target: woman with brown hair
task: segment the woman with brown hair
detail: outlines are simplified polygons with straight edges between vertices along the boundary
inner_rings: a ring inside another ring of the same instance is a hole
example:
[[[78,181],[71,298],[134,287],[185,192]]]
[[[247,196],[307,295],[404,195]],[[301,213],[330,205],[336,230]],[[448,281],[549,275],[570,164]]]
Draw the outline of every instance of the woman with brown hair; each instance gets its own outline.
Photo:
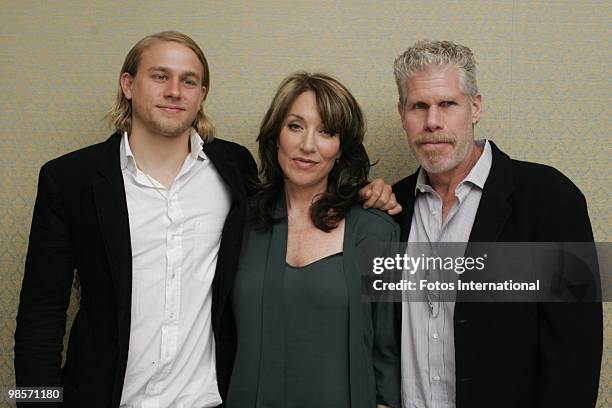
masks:
[[[261,181],[251,207],[251,221],[246,227],[239,267],[231,296],[237,331],[237,351],[226,404],[227,408],[268,407],[330,407],[373,408],[377,405],[399,407],[400,389],[400,370],[392,304],[361,302],[361,276],[356,259],[362,245],[373,242],[397,241],[399,229],[390,217],[376,210],[364,210],[357,203],[359,189],[367,183],[370,163],[363,144],[365,122],[360,107],[347,88],[331,77],[320,74],[295,73],[282,82],[263,120],[258,138],[261,167]]]

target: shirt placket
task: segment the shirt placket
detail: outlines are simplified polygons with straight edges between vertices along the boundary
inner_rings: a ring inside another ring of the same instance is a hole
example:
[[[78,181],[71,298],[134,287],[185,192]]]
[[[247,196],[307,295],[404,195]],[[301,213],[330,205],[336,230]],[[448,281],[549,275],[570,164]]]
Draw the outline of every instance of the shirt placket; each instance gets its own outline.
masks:
[[[426,197],[427,206],[429,213],[422,219],[426,220],[425,230],[431,247],[431,255],[435,257],[438,256],[437,242],[439,242],[443,232],[443,227],[441,219],[442,206],[442,202],[438,195],[432,189]],[[440,304],[438,300],[436,300],[439,294],[437,291],[433,291],[429,295],[430,301],[434,300],[430,305],[431,309],[430,320],[439,314]],[[440,271],[433,269],[428,271],[428,280],[433,281],[440,280]]]
[[[159,399],[154,397],[159,395],[164,388],[166,380],[176,357],[178,346],[181,282],[181,276],[183,255],[184,223],[184,214],[179,201],[179,192],[181,185],[178,177],[168,192],[166,202],[166,214],[169,221],[166,232],[166,255],[165,294],[163,316],[161,331],[160,363],[156,372],[152,377],[146,388],[147,395],[151,397],[143,400],[142,408],[155,408],[159,406]]]
[[[444,313],[439,313],[438,316],[430,316],[428,327],[429,357],[429,378],[431,389],[430,401],[431,407],[437,407],[440,402],[438,397],[444,394],[444,381],[443,377],[444,369],[444,345],[442,339],[442,335],[444,332],[445,317]]]
[[[444,363],[443,359],[444,351],[444,344],[441,337],[444,330],[444,321],[445,317],[438,297],[439,293],[437,291],[431,294],[437,300],[433,302],[432,311],[429,315],[427,332],[429,348],[428,358],[430,389],[430,406],[433,408],[437,407],[439,402],[436,396],[442,395],[443,389],[443,381]],[[436,245],[443,238],[445,226],[442,222],[442,202],[436,192],[432,191],[427,195],[427,205],[429,213],[424,219],[428,221],[429,225],[425,228],[429,241],[432,245],[432,256],[438,256],[439,255]],[[430,280],[440,280],[440,271],[430,271]]]

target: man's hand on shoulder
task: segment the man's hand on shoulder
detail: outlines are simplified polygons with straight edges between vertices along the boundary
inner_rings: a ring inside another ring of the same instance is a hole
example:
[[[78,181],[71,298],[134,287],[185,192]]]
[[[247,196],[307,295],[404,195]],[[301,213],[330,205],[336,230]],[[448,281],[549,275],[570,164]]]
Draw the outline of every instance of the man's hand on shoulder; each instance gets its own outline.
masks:
[[[402,210],[402,206],[397,201],[395,195],[392,191],[391,185],[385,183],[383,179],[377,178],[362,188],[359,192],[359,197],[363,202],[363,208],[375,208],[386,212],[390,215],[394,215],[400,213]]]

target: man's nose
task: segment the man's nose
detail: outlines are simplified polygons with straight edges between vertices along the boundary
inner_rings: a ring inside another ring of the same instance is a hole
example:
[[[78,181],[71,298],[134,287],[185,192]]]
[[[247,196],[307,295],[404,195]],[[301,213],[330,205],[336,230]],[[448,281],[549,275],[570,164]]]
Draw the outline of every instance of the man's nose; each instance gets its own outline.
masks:
[[[442,114],[439,109],[435,106],[430,106],[427,112],[426,122],[427,130],[433,132],[442,128],[443,122]]]
[[[165,91],[165,95],[166,97],[175,98],[179,98],[181,90],[180,89],[180,81],[177,77],[177,79],[169,79],[166,83]]]

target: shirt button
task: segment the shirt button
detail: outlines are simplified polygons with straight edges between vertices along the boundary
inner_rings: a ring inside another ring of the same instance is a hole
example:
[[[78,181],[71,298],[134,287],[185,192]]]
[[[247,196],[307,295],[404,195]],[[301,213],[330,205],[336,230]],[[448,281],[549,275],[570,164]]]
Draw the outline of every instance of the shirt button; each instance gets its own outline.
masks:
[[[436,375],[434,375],[432,379],[434,380],[432,381],[436,381],[436,382],[440,380],[440,376]]]
[[[438,333],[435,333],[432,335],[433,339],[437,340],[439,337]]]

